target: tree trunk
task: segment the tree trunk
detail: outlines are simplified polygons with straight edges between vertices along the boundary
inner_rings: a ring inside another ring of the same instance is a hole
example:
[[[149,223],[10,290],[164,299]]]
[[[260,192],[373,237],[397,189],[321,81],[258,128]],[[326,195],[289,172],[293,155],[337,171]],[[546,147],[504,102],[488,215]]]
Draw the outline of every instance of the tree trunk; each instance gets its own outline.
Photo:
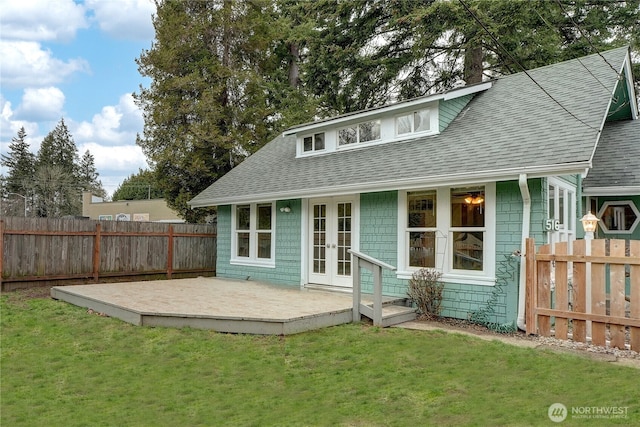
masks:
[[[478,45],[467,48],[465,52],[464,63],[464,79],[467,84],[482,83],[483,71],[483,51],[481,45]]]
[[[298,88],[300,79],[299,76],[299,46],[295,43],[291,43],[289,46],[289,72],[288,79],[289,83],[292,88]]]

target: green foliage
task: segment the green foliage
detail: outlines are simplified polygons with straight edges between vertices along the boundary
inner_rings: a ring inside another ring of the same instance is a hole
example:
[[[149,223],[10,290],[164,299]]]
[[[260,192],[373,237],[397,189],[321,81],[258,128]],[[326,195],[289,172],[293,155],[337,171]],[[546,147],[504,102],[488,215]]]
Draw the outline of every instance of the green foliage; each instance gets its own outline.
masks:
[[[407,293],[409,297],[417,306],[420,313],[430,318],[435,318],[440,316],[444,287],[444,283],[441,281],[442,273],[434,269],[423,268],[413,273],[408,286]]]
[[[552,403],[561,402],[568,406],[607,406],[628,407],[628,418],[605,420],[614,425],[637,424],[640,414],[637,402],[637,370],[550,351],[517,347],[439,331],[414,331],[397,328],[378,329],[361,324],[344,325],[290,336],[257,336],[218,333],[206,330],[141,327],[88,313],[85,309],[49,299],[25,299],[15,292],[1,296],[2,359],[0,365],[0,424],[15,427],[108,425],[113,426],[318,426],[551,425],[546,412]],[[562,425],[586,425],[587,419],[567,419]],[[602,419],[587,424],[602,425]]]
[[[2,179],[2,199],[10,203],[2,203],[2,214],[23,216],[26,202],[26,216],[57,217],[68,215],[82,215],[81,194],[84,189],[104,198],[106,193],[99,180],[93,157],[88,150],[79,159],[76,145],[63,119],[61,119],[54,129],[45,137],[36,156],[30,152],[25,130],[21,128],[9,147],[11,151],[6,155],[2,154],[2,165],[8,168],[8,175]],[[14,197],[23,197],[17,204]]]
[[[113,201],[124,200],[139,200],[163,198],[163,194],[159,189],[156,183],[155,175],[152,171],[139,169],[138,173],[132,174],[124,180],[114,192],[112,198]]]
[[[135,95],[136,102],[144,112],[144,134],[137,141],[149,159],[168,204],[189,222],[201,221],[209,212],[189,209],[185,203],[281,131],[288,121],[283,115],[295,110],[296,120],[313,113],[303,102],[298,105],[292,103],[301,97],[282,98],[292,91],[282,91],[288,81],[286,35],[289,27],[272,1],[233,2],[227,1],[169,0],[159,3],[154,21],[156,35],[152,48],[143,52],[137,61],[140,73],[152,79],[152,84]]]

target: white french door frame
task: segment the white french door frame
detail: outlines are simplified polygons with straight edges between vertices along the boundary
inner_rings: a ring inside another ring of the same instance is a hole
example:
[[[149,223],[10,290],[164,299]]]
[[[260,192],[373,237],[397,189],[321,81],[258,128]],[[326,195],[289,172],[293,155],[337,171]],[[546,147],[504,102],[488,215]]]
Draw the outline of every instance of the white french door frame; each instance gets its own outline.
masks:
[[[352,281],[353,267],[351,263],[351,255],[346,252],[347,246],[357,250],[359,246],[359,197],[355,195],[345,195],[310,199],[306,200],[306,210],[304,229],[302,234],[304,251],[303,256],[304,274],[303,283],[352,288]],[[314,239],[315,235],[314,224],[314,210],[315,205],[324,205],[326,209],[324,218],[326,222],[326,239],[320,242],[315,242],[317,247],[321,242],[324,253],[324,257],[320,257],[326,261],[324,272],[314,272],[314,261],[318,261],[318,252],[314,252]],[[339,240],[338,213],[338,205],[351,203],[350,226],[350,246]],[[341,268],[350,274],[340,274],[338,263],[342,263]]]

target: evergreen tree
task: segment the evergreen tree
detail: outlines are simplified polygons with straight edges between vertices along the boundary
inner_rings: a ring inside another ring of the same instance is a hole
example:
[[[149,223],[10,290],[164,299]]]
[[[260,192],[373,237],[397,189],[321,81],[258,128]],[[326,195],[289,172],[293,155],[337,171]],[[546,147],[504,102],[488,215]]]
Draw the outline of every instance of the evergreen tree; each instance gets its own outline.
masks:
[[[132,174],[123,181],[113,193],[112,200],[116,201],[121,200],[139,200],[163,198],[163,194],[159,189],[155,181],[155,176],[152,171],[139,169],[138,173]]]
[[[8,169],[7,175],[3,181],[2,192],[3,200],[8,195],[7,200],[14,200],[15,193],[23,197],[16,203],[3,203],[3,208],[7,208],[11,207],[10,212],[3,209],[3,214],[10,215],[24,215],[25,210],[29,214],[29,208],[32,204],[34,184],[35,160],[35,156],[29,149],[29,145],[26,141],[26,133],[24,127],[22,127],[9,145],[9,153],[0,155],[2,165]]]
[[[78,172],[79,184],[83,187],[84,191],[89,191],[94,195],[103,198],[107,196],[106,192],[102,186],[102,182],[98,179],[99,175],[96,169],[94,157],[87,149],[80,160],[80,164],[78,166]]]
[[[283,128],[283,111],[309,112],[307,119],[314,113],[301,104],[296,108],[283,97],[283,87],[290,93],[296,92],[289,83],[290,51],[283,40],[284,19],[271,0],[240,1],[232,0],[204,1],[194,0],[168,0],[157,3],[157,13],[154,18],[155,40],[150,50],[145,50],[137,60],[141,74],[152,79],[150,88],[141,88],[135,98],[144,115],[144,134],[136,140],[153,165],[157,180],[169,205],[189,222],[201,220],[208,212],[189,209],[186,202],[227,172],[247,155],[255,151]]]
[[[45,137],[38,152],[36,164],[36,178],[35,187],[38,216],[49,217],[56,217],[68,215],[80,215],[82,211],[81,197],[82,185],[79,179],[78,156],[76,145],[62,118],[57,126]]]

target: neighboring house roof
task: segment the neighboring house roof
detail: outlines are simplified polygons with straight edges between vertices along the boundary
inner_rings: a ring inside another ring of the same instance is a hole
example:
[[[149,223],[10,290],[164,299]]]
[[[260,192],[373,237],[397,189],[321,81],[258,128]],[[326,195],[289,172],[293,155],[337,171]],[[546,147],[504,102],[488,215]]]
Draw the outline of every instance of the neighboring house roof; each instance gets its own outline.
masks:
[[[194,207],[373,191],[380,191],[422,186],[455,185],[459,183],[517,179],[521,173],[537,176],[583,172],[591,166],[591,159],[619,77],[629,57],[629,50],[625,47],[547,66],[499,78],[490,89],[477,95],[441,134],[369,146],[327,154],[296,158],[296,137],[281,135],[267,144],[189,202]]]
[[[640,194],[640,120],[626,120],[624,121],[607,122],[602,133],[599,143],[594,155],[592,168],[583,182],[583,194],[595,196],[600,195],[623,195]]]

